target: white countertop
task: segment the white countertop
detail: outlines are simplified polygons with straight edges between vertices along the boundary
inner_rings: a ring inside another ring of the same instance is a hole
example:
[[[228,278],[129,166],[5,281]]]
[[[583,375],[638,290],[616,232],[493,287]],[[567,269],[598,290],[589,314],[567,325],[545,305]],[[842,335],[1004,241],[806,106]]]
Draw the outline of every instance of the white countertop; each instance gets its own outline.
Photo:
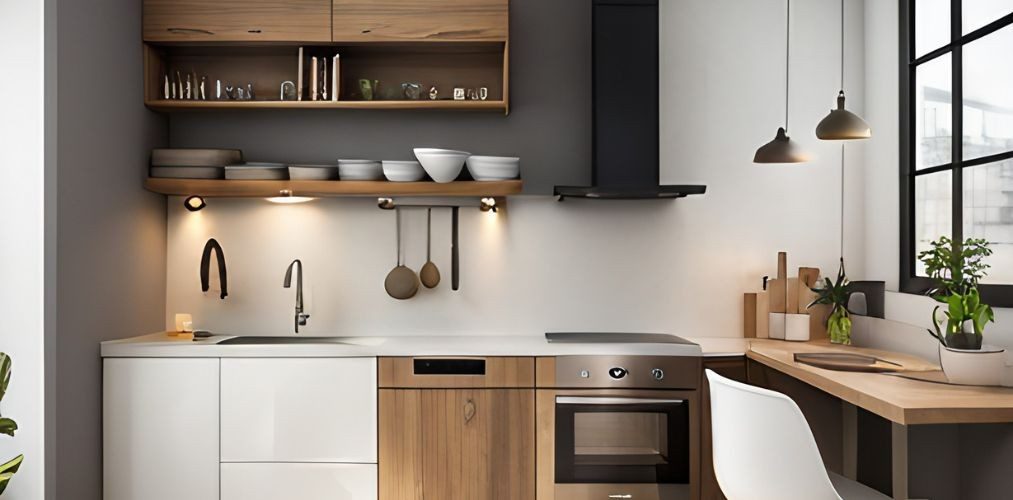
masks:
[[[552,356],[575,355],[679,355],[730,356],[743,355],[748,348],[748,338],[684,337],[700,346],[689,346],[681,344],[593,343],[574,344],[548,343],[543,336],[412,336],[386,337],[335,337],[326,343],[294,344],[217,345],[222,341],[233,336],[215,336],[196,341],[160,332],[131,338],[102,342],[101,357],[363,357],[386,356]]]

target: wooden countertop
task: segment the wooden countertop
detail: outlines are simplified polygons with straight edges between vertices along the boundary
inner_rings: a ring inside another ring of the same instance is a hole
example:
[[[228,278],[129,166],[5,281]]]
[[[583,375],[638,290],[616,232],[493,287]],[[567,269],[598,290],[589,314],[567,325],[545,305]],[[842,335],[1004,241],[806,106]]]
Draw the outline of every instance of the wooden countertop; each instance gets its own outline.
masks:
[[[918,424],[1013,423],[1013,388],[960,386],[914,380],[886,374],[850,372],[823,369],[794,362],[794,353],[831,352],[850,352],[871,355],[900,364],[912,371],[940,370],[938,366],[916,357],[898,353],[818,342],[797,343],[773,340],[753,340],[746,355],[750,359],[790,376],[896,423],[907,425]]]

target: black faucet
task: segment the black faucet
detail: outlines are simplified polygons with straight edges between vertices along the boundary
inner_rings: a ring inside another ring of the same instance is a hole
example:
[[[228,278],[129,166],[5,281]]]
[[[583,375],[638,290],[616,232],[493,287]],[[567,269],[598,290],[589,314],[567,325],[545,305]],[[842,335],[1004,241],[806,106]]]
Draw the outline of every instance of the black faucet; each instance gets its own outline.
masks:
[[[298,264],[296,279],[296,294],[295,317],[295,333],[299,333],[299,326],[305,326],[310,315],[304,313],[302,275],[302,270],[303,266],[300,260],[296,258],[288,267],[284,279],[283,288],[290,288],[293,268]]]
[[[209,288],[210,257],[212,250],[216,250],[217,262],[221,291],[221,299],[225,299],[228,294],[226,265],[223,251],[221,246],[213,237],[207,241],[202,254],[200,269],[201,284],[202,292],[207,292]]]

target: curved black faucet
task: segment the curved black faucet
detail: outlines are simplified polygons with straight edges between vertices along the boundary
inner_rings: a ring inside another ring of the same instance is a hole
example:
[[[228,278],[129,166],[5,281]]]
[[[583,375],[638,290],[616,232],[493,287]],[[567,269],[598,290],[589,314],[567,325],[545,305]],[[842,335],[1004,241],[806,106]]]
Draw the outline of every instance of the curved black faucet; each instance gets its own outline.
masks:
[[[204,248],[201,259],[200,272],[202,292],[207,292],[209,288],[210,256],[213,249],[216,253],[218,270],[221,289],[221,299],[225,299],[228,294],[226,265],[223,250],[220,244],[214,238],[210,238],[207,242]]]

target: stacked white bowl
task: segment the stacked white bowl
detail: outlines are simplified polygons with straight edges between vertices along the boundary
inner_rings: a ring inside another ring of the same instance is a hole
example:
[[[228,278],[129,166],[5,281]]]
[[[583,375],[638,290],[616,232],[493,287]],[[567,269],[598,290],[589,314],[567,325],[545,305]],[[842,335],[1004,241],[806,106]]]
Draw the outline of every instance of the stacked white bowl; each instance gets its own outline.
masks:
[[[422,180],[425,177],[426,173],[419,161],[406,161],[384,160],[382,163],[383,174],[389,181],[398,182],[413,182]]]
[[[352,181],[371,181],[380,180],[384,177],[380,161],[357,159],[339,159],[338,162],[339,175],[341,180]]]
[[[519,175],[519,157],[483,156],[469,156],[466,161],[468,170],[472,177],[477,181],[496,181],[516,179]]]

